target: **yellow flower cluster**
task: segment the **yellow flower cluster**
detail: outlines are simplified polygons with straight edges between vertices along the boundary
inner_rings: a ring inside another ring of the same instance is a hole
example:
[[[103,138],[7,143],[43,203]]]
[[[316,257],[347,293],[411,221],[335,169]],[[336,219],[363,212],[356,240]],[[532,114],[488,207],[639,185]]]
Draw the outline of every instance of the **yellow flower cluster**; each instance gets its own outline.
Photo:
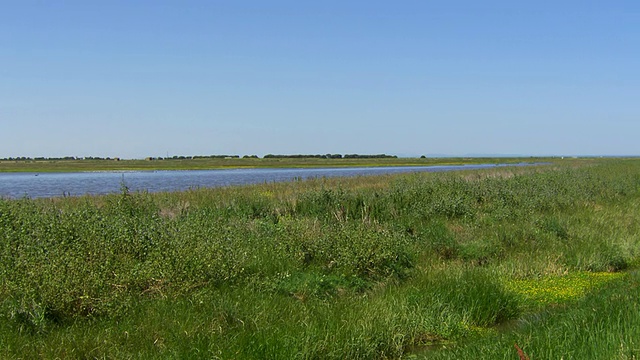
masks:
[[[538,305],[544,305],[555,304],[575,299],[585,294],[589,291],[600,286],[609,281],[621,277],[625,273],[601,273],[577,272],[566,275],[545,277],[542,278],[513,280],[506,284],[509,289],[521,295],[527,303]]]

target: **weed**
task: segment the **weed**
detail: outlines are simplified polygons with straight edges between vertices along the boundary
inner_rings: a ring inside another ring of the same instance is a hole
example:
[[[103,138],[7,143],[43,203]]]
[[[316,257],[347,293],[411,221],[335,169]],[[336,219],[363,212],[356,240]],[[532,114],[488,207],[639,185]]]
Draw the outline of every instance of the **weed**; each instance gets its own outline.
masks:
[[[169,193],[130,192],[124,183],[119,194],[51,199],[0,199],[0,318],[0,358],[54,358],[164,358],[168,357],[245,358],[397,358],[425,351],[436,358],[452,354],[435,348],[455,348],[453,358],[477,358],[485,352],[513,357],[513,343],[521,344],[532,358],[560,358],[571,348],[573,358],[583,358],[591,350],[605,358],[633,358],[637,353],[638,276],[623,274],[639,262],[640,164],[637,160],[606,159],[540,168],[488,170],[442,174],[414,174],[346,179],[326,179]],[[511,336],[501,331],[514,322],[520,323]],[[459,345],[468,341],[478,346],[474,351]],[[596,342],[604,349],[591,349]]]

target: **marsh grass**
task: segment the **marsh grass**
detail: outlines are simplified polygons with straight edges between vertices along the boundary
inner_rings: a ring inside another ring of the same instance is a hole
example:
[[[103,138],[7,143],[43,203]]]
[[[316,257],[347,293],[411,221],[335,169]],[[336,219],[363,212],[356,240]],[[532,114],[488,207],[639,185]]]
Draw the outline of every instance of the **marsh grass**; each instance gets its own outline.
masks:
[[[519,163],[525,160],[529,162],[551,162],[559,160],[552,158],[469,158],[465,159],[451,158],[363,158],[337,159],[315,158],[189,158],[180,159],[145,160],[141,159],[101,160],[96,159],[34,160],[0,160],[0,172],[67,172],[90,171],[120,171],[143,170],[197,170],[235,168],[304,168],[327,167],[345,167],[362,166],[366,167],[381,166],[417,166],[440,165],[487,164],[512,164]]]
[[[507,288],[521,296],[523,305],[535,309],[551,305],[564,304],[579,298],[585,295],[590,291],[598,288],[610,281],[622,278],[626,274],[618,272],[602,272],[598,273],[586,272],[573,272],[569,274],[561,276],[546,276],[541,278],[515,279],[509,281],[506,285]]]
[[[552,307],[525,317],[507,331],[503,331],[492,335],[469,339],[461,346],[455,346],[448,349],[418,356],[416,358],[443,359],[482,358],[494,359],[499,358],[509,359],[517,357],[517,353],[512,346],[516,342],[531,359],[635,359],[640,355],[640,330],[637,325],[640,320],[640,308],[638,302],[640,291],[638,271],[619,276],[615,276],[608,282],[602,284],[594,290],[579,297],[570,296],[575,299],[566,305]]]
[[[484,351],[509,351],[515,356],[514,341],[532,358],[558,358],[564,354],[585,354],[574,349],[598,338],[562,333],[583,322],[601,324],[606,340],[602,354],[634,355],[638,344],[616,332],[628,329],[636,321],[621,308],[606,308],[624,298],[630,308],[637,309],[639,301],[619,290],[629,281],[634,293],[638,275],[619,275],[637,266],[639,257],[640,165],[636,159],[576,162],[537,168],[502,168],[482,171],[315,180],[214,189],[195,189],[179,193],[131,193],[124,186],[120,194],[75,198],[0,200],[0,358],[272,358],[276,359],[389,358],[425,356],[474,358]],[[600,314],[623,314],[601,322]],[[605,310],[590,317],[590,309],[601,307]],[[499,339],[495,350],[487,339]],[[479,347],[468,351],[465,342]],[[543,339],[553,332],[553,341]],[[434,351],[444,347],[455,351]]]

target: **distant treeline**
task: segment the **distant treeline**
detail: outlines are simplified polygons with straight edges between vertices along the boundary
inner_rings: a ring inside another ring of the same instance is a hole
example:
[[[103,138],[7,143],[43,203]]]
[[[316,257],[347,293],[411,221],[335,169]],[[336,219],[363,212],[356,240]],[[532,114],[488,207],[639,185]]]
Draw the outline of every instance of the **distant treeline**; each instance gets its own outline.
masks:
[[[4,158],[0,159],[0,161],[58,161],[79,160],[121,160],[117,157],[113,158],[107,157],[106,158],[100,157],[83,157],[67,156],[65,157],[33,157],[35,158],[27,157],[12,157]]]
[[[350,154],[343,155],[339,154],[328,154],[322,155],[318,154],[314,155],[305,154],[281,155],[268,154],[263,157],[266,159],[273,158],[278,159],[283,158],[288,159],[292,158],[296,159],[305,158],[333,159],[368,159],[391,158],[398,158],[394,155],[378,154],[372,155]]]
[[[169,159],[219,159],[236,158],[240,158],[240,156],[238,155],[199,155],[197,156],[186,156],[188,157],[182,156],[174,156],[171,158],[166,158]]]
[[[238,155],[199,155],[195,156],[176,156],[163,158],[161,157],[154,157],[146,158],[149,160],[159,160],[172,159],[176,160],[195,159],[238,159],[241,157]],[[258,158],[258,155],[245,155],[241,158]]]
[[[314,158],[319,159],[370,159],[393,158],[398,158],[394,155],[378,154],[323,154],[296,154],[284,155],[268,154],[263,157],[266,159],[310,159]],[[2,158],[0,161],[57,161],[80,160],[113,160],[118,161],[121,159],[117,157],[112,158],[108,157],[91,157],[93,156],[83,157],[68,156],[66,157],[16,157]],[[239,159],[240,155],[198,155],[196,156],[184,156],[160,157],[148,157],[144,160],[180,160],[203,159]],[[250,159],[258,159],[258,155],[245,155],[241,158]]]
[[[94,156],[82,157],[69,156],[65,157],[15,157],[1,158],[0,161],[63,161],[86,160],[112,160],[119,161],[120,157],[92,157]],[[164,157],[146,157],[145,160],[168,160],[175,159],[173,160],[200,159],[219,159],[240,158],[240,155],[209,155],[207,156],[177,156],[162,158]],[[244,158],[259,158],[255,155],[245,155]]]

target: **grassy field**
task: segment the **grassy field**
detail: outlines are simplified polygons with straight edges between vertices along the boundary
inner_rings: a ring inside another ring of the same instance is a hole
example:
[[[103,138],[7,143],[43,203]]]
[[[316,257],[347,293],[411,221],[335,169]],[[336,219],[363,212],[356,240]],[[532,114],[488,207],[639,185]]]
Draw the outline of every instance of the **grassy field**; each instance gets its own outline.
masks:
[[[299,168],[324,167],[375,166],[411,166],[450,165],[488,163],[540,162],[558,160],[547,158],[391,158],[369,159],[326,159],[308,158],[304,159],[288,158],[283,159],[277,158],[266,159],[262,158],[197,158],[193,159],[134,160],[58,160],[0,160],[0,172],[34,172],[38,173],[49,172],[113,171],[150,170],[192,170],[238,168]]]
[[[515,344],[531,359],[636,359],[640,354],[640,200],[640,159],[593,159],[559,162],[544,166],[354,178],[337,178],[169,193],[131,193],[124,186],[120,194],[75,198],[0,200],[0,358],[127,359],[171,358],[270,359],[473,359],[519,359]]]

